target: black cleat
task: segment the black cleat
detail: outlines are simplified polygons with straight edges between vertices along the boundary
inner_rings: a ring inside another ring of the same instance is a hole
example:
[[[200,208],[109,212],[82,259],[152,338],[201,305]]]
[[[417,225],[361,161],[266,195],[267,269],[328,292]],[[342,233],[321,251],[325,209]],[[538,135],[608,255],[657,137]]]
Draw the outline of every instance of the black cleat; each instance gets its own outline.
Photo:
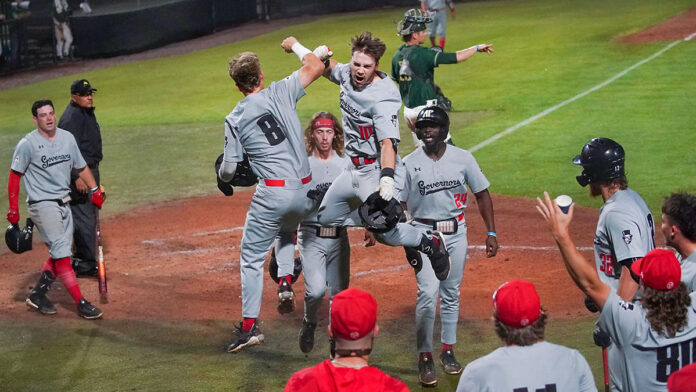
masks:
[[[457,360],[452,349],[447,349],[441,352],[440,357],[441,364],[443,365],[445,373],[452,375],[456,375],[461,373],[463,369],[461,365]]]
[[[438,381],[431,353],[420,353],[419,358],[418,366],[419,370],[419,381],[423,386],[432,387],[436,386]]]
[[[236,341],[229,345],[226,352],[233,353],[237,352],[248,346],[260,344],[264,341],[264,336],[260,330],[257,326],[257,322],[254,322],[249,332],[244,332],[242,329],[242,323],[235,327],[237,330],[237,337]]]
[[[57,313],[57,310],[47,297],[46,294],[47,292],[55,281],[55,276],[49,271],[42,272],[36,285],[31,291],[25,302],[29,308],[37,309],[42,314],[50,315]]]
[[[99,319],[102,315],[102,311],[98,308],[94,306],[88,301],[81,297],[78,307],[78,314],[82,317],[86,319]]]
[[[419,249],[429,257],[433,269],[438,280],[442,281],[447,279],[449,277],[451,266],[451,262],[444,238],[440,232],[434,231],[431,238],[424,236]]]
[[[317,323],[311,323],[303,319],[302,327],[300,331],[299,338],[299,344],[300,350],[304,353],[308,353],[313,350],[314,340],[314,336]]]

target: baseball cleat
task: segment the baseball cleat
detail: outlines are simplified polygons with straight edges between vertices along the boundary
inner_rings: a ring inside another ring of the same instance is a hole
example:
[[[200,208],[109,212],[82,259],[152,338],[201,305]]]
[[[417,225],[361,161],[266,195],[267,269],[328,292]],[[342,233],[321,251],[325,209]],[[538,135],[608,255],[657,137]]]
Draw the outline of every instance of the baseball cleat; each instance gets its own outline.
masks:
[[[299,344],[300,350],[304,353],[308,353],[313,350],[314,340],[314,335],[317,323],[311,323],[303,319],[302,327],[300,331],[299,338]]]
[[[436,386],[438,381],[431,353],[420,353],[419,358],[418,366],[419,370],[419,381],[421,385],[431,387]]]
[[[432,231],[432,237],[429,242],[424,253],[428,254],[434,272],[438,280],[443,281],[449,277],[451,266],[451,261],[443,235],[437,231]]]
[[[257,322],[254,322],[249,332],[244,332],[242,329],[242,323],[235,327],[237,330],[238,337],[236,341],[229,345],[226,352],[234,353],[239,351],[248,346],[256,345],[262,343],[264,339],[264,335],[262,334],[260,330],[257,326]]]
[[[461,365],[455,357],[453,350],[449,349],[445,349],[447,350],[441,352],[440,356],[440,360],[445,372],[446,373],[452,375],[456,375],[462,372],[463,369]]]
[[[295,296],[291,286],[288,280],[284,277],[285,278],[281,278],[281,282],[278,288],[278,304],[277,309],[280,314],[285,314],[293,312],[295,309]]]
[[[102,311],[98,308],[94,306],[88,301],[81,297],[78,307],[78,314],[82,317],[86,319],[99,319],[102,315]]]
[[[55,307],[45,295],[32,290],[29,296],[25,302],[29,308],[37,309],[40,313],[48,315],[56,314],[57,312]]]

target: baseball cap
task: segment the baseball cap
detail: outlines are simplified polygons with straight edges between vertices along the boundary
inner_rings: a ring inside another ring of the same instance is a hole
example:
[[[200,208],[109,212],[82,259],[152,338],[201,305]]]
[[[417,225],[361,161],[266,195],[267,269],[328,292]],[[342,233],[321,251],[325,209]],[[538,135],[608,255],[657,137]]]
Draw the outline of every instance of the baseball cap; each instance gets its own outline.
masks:
[[[500,286],[493,295],[493,306],[497,313],[498,318],[506,325],[516,328],[522,328],[532,324],[541,316],[541,308],[540,299],[533,284],[529,282],[518,280],[511,280]]]
[[[673,253],[665,249],[654,249],[646,254],[643,258],[636,260],[631,267],[632,272],[639,276],[646,286],[658,290],[672,290],[679,286],[681,278],[681,268],[679,262]]]
[[[351,341],[360,339],[368,334],[375,328],[377,312],[377,303],[373,296],[366,292],[355,288],[349,288],[340,292],[333,297],[331,307],[331,329],[336,337]]]
[[[667,388],[668,392],[696,392],[696,363],[686,366],[670,375],[667,381]]]
[[[98,90],[92,87],[88,80],[84,79],[80,79],[73,82],[71,86],[71,94],[75,94],[85,96],[83,95],[88,95]]]

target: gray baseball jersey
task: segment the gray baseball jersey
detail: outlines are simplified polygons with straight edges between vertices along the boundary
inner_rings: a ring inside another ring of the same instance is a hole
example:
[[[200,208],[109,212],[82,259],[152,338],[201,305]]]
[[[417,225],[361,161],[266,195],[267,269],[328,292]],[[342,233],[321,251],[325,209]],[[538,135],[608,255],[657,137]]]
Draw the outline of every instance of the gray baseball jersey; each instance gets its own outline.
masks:
[[[326,191],[337,177],[343,172],[351,168],[352,164],[347,155],[340,156],[333,150],[332,155],[330,159],[325,161],[317,158],[313,156],[309,156],[308,160],[312,171],[312,180],[309,188],[321,191]],[[317,211],[313,210],[304,220],[302,224],[319,225],[317,218]]]
[[[682,273],[681,281],[685,283],[690,292],[696,291],[696,251],[692,253],[686,258],[680,261]]]
[[[470,152],[448,144],[443,155],[437,162],[428,157],[422,148],[417,149],[403,159],[407,169],[407,178],[402,193],[403,201],[407,201],[408,209],[414,218],[441,220],[457,217],[462,213],[467,201],[467,183],[473,193],[478,193],[488,188],[490,184],[482,172],[476,160]],[[460,224],[465,224],[462,220]]]
[[[243,149],[247,152],[252,170],[260,179],[299,179],[307,177],[310,172],[301,125],[295,109],[297,101],[306,94],[298,78],[298,71],[280,81],[273,82],[266,88],[257,93],[246,96],[225,119],[225,137],[224,160],[228,162],[240,162],[243,158]]]
[[[590,368],[585,358],[576,350],[544,341],[528,346],[508,346],[499,348],[491,353],[468,364],[461,375],[457,388],[457,392],[553,392],[557,391],[570,392],[580,392],[597,391]]]
[[[427,10],[444,10],[447,5],[445,0],[424,0],[426,7]]]
[[[618,190],[601,208],[594,240],[594,249],[596,265],[600,279],[615,290],[617,289],[622,267],[618,263],[625,259],[642,257],[655,247],[654,240],[654,223],[652,215],[643,199],[634,191],[629,188],[625,190]]]
[[[685,328],[672,338],[658,335],[651,327],[649,322],[646,318],[646,311],[642,306],[641,302],[626,302],[621,299],[612,291],[604,305],[599,320],[599,326],[609,334],[613,343],[624,353],[626,360],[626,380],[625,391],[662,392],[666,391],[666,384],[668,376],[683,367],[694,362],[696,350],[696,293],[691,293],[691,304],[688,309],[688,322]]]
[[[23,178],[28,201],[36,201],[52,199],[62,199],[70,193],[70,173],[73,168],[80,169],[86,166],[73,135],[65,130],[57,128],[54,140],[50,141],[41,135],[38,130],[34,130],[21,139],[15,149],[11,165],[11,169],[23,174]]]
[[[398,123],[398,112],[401,106],[401,99],[399,89],[386,73],[378,71],[381,80],[372,83],[361,90],[355,90],[351,84],[350,69],[350,64],[336,64],[332,69],[329,79],[340,86],[340,104],[342,112],[342,123],[344,131],[346,153],[351,157],[364,157],[378,159],[380,155],[378,143],[385,139],[400,140],[400,133]]]

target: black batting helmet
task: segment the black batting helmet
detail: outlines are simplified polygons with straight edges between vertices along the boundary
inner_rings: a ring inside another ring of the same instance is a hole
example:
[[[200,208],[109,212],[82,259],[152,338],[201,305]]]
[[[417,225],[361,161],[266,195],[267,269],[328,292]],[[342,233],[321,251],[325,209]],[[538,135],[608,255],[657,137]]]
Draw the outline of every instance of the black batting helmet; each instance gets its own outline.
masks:
[[[432,22],[432,19],[428,13],[424,13],[421,9],[409,9],[404,15],[401,21],[397,25],[397,35],[401,36],[405,36],[417,32],[426,30],[426,24]]]
[[[449,123],[450,125],[449,117],[446,111],[438,106],[427,106],[420,111],[417,117],[415,124],[416,129],[425,127],[429,123],[435,124],[440,126],[440,130],[439,139],[444,141],[446,139],[449,129]]]
[[[359,208],[359,215],[365,226],[369,231],[377,233],[384,233],[394,228],[400,220],[403,213],[403,209],[399,201],[395,197],[387,201],[381,198],[378,190],[369,196],[366,200]]]
[[[33,225],[34,227],[33,221],[28,217],[26,221],[26,226],[21,230],[17,224],[8,226],[5,235],[5,240],[8,247],[12,252],[19,254],[32,249]]]
[[[621,145],[611,139],[599,137],[592,139],[584,145],[581,154],[573,157],[573,164],[579,165],[583,167],[581,175],[576,177],[579,184],[584,187],[591,183],[608,181],[625,177],[624,165],[625,161],[625,155],[624,150]]]

